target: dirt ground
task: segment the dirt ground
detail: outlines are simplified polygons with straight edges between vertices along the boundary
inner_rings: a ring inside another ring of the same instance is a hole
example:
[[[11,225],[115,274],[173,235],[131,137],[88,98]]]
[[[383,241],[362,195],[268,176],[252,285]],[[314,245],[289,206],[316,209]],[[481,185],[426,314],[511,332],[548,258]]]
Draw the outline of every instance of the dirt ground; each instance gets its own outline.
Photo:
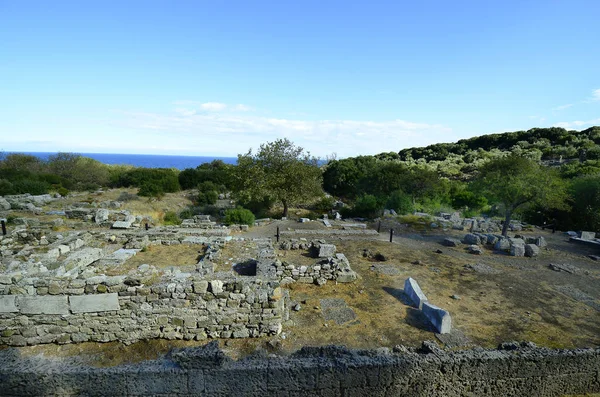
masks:
[[[344,253],[359,276],[357,282],[346,284],[330,282],[323,286],[297,284],[287,285],[293,305],[299,304],[299,310],[290,310],[290,321],[285,322],[282,335],[268,339],[224,340],[219,342],[232,357],[239,357],[258,348],[288,353],[307,345],[341,344],[358,348],[392,347],[396,345],[418,346],[424,340],[435,339],[435,334],[419,312],[407,303],[403,294],[404,281],[409,277],[416,279],[430,302],[451,312],[454,330],[473,344],[493,348],[503,341],[528,340],[542,346],[557,348],[595,347],[600,345],[600,263],[587,257],[591,254],[600,255],[597,250],[569,242],[565,234],[539,230],[519,234],[527,236],[544,236],[548,243],[537,258],[516,258],[485,248],[482,256],[466,253],[466,246],[446,247],[441,244],[444,237],[462,238],[466,232],[422,228],[416,229],[398,224],[385,224],[378,236],[366,238],[325,238],[326,242],[336,244],[338,252]],[[79,355],[101,366],[152,358],[167,352],[172,347],[200,345],[207,342],[161,341],[142,342],[131,345],[86,343],[77,345],[28,347],[20,350],[25,354]],[[302,224],[294,221],[275,221],[234,235],[247,238],[275,237],[277,226],[280,230],[301,229],[326,229],[322,222],[315,221]],[[228,267],[254,248],[250,242],[224,248],[219,266]],[[343,300],[347,321],[325,320],[323,303],[332,298]],[[175,259],[173,252],[162,252],[161,247],[153,247],[146,252],[139,253],[131,264],[157,263],[161,257]],[[307,265],[315,261],[299,251],[277,251],[281,260]],[[184,206],[184,195],[165,198],[174,203],[154,203],[156,212],[169,205]],[[575,273],[552,271],[549,263],[574,265]],[[187,263],[194,263],[197,252],[181,252],[181,257]],[[384,256],[378,260],[363,256],[364,249]],[[393,226],[395,230],[394,242],[390,243],[388,229]],[[125,207],[136,211],[130,201]]]

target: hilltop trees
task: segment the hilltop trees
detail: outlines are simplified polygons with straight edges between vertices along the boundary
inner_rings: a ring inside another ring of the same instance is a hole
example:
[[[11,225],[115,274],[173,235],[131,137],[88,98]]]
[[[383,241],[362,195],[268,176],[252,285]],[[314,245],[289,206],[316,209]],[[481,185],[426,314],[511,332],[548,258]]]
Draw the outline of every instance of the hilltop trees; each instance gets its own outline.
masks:
[[[507,157],[494,160],[484,165],[475,181],[475,185],[490,202],[500,204],[504,210],[505,220],[502,235],[506,236],[509,224],[514,213],[531,204],[537,204],[546,208],[564,208],[568,197],[565,184],[560,178],[555,170],[543,168],[536,162],[528,158],[512,155]]]
[[[234,180],[236,195],[244,201],[255,201],[272,200],[283,204],[283,217],[287,216],[290,205],[311,199],[317,196],[322,192],[321,188],[322,174],[317,165],[317,159],[313,157],[301,147],[296,146],[286,138],[262,144],[254,155],[251,150],[244,155],[238,155],[238,164],[234,173]]]

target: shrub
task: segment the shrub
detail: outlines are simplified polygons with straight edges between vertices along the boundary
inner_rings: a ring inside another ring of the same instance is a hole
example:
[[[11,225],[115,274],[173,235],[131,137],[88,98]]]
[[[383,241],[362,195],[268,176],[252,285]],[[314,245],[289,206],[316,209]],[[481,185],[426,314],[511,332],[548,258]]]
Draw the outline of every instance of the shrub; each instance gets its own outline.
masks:
[[[133,201],[131,200],[136,200],[139,198],[138,195],[129,193],[130,192],[121,192],[118,198],[117,197],[117,201],[124,202]]]
[[[368,218],[374,218],[380,215],[382,209],[382,205],[378,201],[376,197],[372,195],[363,195],[358,198],[355,202],[352,211],[353,215],[356,216]]]
[[[334,208],[334,205],[336,200],[332,197],[323,197],[315,203],[313,207],[315,211],[323,213],[326,213],[330,211]]]
[[[218,193],[214,190],[211,190],[207,191],[201,191],[198,195],[197,199],[198,205],[212,205],[216,203],[218,198]]]
[[[16,193],[19,194],[30,193],[28,194],[37,195],[44,194],[48,193],[50,186],[47,182],[40,181],[28,179],[21,180],[13,182],[13,187]]]
[[[68,195],[69,194],[69,190],[61,186],[57,189],[57,193],[64,197]]]
[[[159,198],[163,197],[165,193],[161,186],[155,184],[150,182],[145,182],[139,189],[138,194],[139,196],[148,197],[154,197]]]
[[[15,193],[14,187],[12,183],[9,180],[5,179],[0,179],[0,196],[10,195]]]
[[[401,190],[395,190],[390,196],[387,202],[386,207],[390,209],[394,209],[398,214],[402,214],[413,213],[414,209],[413,203],[411,197],[405,193]]]
[[[173,211],[170,211],[166,212],[163,218],[163,224],[166,225],[177,225],[181,224],[181,220],[177,214]]]
[[[254,214],[250,211],[244,208],[238,207],[239,208],[231,209],[225,211],[225,216],[224,223],[228,225],[235,224],[245,224],[250,226],[254,224],[255,218]]]

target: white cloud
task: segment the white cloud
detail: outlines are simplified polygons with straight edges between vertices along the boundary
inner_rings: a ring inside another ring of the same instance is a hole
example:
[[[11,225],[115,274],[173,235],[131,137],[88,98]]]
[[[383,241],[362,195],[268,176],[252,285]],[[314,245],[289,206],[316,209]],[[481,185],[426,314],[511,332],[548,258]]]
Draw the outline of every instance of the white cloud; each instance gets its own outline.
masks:
[[[215,112],[221,111],[227,108],[227,105],[222,103],[214,102],[208,102],[200,105],[200,109],[208,111]]]
[[[564,105],[558,106],[552,109],[552,110],[557,111],[561,111],[570,108],[574,106],[574,104],[568,104]]]
[[[245,114],[223,113],[205,113],[187,114],[180,111],[173,114],[143,113],[125,113],[117,125],[130,131],[134,130],[141,134],[145,132],[154,134],[154,139],[160,139],[166,143],[177,142],[182,151],[194,151],[198,154],[233,155],[246,152],[250,148],[256,149],[260,144],[280,138],[286,137],[315,155],[324,157],[334,152],[341,157],[396,151],[406,147],[421,146],[439,142],[451,142],[459,138],[451,129],[443,125],[411,122],[403,120],[377,121],[342,120],[308,120],[262,117]]]
[[[253,109],[252,107],[242,104],[238,104],[233,107],[234,110],[239,111],[245,112],[252,111]]]
[[[555,127],[559,127],[567,129],[584,129],[585,127],[589,127],[591,126],[600,124],[600,118],[595,119],[586,121],[582,121],[578,120],[569,122],[561,122],[554,124]]]
[[[592,100],[596,101],[600,101],[600,88],[592,91]]]

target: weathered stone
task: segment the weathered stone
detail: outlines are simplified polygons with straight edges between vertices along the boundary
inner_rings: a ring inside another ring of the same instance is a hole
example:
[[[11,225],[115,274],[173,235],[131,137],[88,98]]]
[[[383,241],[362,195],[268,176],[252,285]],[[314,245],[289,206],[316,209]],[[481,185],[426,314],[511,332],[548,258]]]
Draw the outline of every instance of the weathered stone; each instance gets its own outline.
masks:
[[[525,247],[525,251],[524,255],[528,257],[535,257],[539,255],[540,250],[538,246],[534,244],[526,244]]]
[[[494,245],[494,249],[498,250],[499,251],[506,251],[510,250],[511,245],[509,240],[506,238],[501,238],[503,239],[499,239]]]
[[[473,245],[477,245],[481,244],[481,240],[479,236],[475,235],[476,234],[469,233],[463,238],[463,242],[466,244]]]
[[[120,310],[120,307],[117,293],[111,293],[107,294],[95,295],[71,296],[69,298],[72,313],[88,313]]]
[[[443,244],[444,246],[455,247],[461,245],[461,241],[457,239],[453,238],[446,238],[443,240]]]
[[[417,282],[413,278],[409,278],[405,281],[404,288],[404,293],[420,310],[424,303],[428,301],[427,297],[425,295],[420,288]]]
[[[335,255],[336,251],[336,246],[332,244],[321,244],[319,248],[318,255],[321,258],[332,257]]]
[[[483,253],[482,248],[477,245],[470,245],[468,248],[468,252],[471,254],[480,255]]]
[[[582,231],[581,234],[580,238],[584,240],[594,240],[595,238],[596,233],[594,232],[586,231]]]
[[[117,221],[112,224],[112,229],[127,229],[131,228],[132,224],[132,222],[118,221]]]
[[[195,293],[200,294],[204,294],[207,292],[208,286],[208,281],[204,280],[199,280],[201,281],[194,282],[193,285],[193,289]]]
[[[22,314],[69,314],[69,309],[67,296],[19,296],[17,299],[17,306]]]
[[[8,313],[17,312],[19,311],[17,307],[16,306],[16,298],[15,296],[7,295],[0,295],[0,313]]]
[[[210,281],[210,291],[214,294],[219,294],[223,292],[223,282],[219,280],[214,280]]]
[[[436,332],[442,334],[449,333],[451,330],[451,317],[448,311],[442,309],[428,302],[424,302],[422,308],[422,313],[426,316],[436,329]]]
[[[106,209],[98,209],[96,212],[94,219],[96,224],[97,224],[108,221],[109,217],[109,211]]]
[[[510,247],[510,255],[512,256],[521,257],[525,256],[525,245],[517,244],[512,244]]]
[[[81,268],[89,265],[102,257],[102,249],[88,247],[72,253],[63,261],[63,265],[68,272],[73,272]]]

